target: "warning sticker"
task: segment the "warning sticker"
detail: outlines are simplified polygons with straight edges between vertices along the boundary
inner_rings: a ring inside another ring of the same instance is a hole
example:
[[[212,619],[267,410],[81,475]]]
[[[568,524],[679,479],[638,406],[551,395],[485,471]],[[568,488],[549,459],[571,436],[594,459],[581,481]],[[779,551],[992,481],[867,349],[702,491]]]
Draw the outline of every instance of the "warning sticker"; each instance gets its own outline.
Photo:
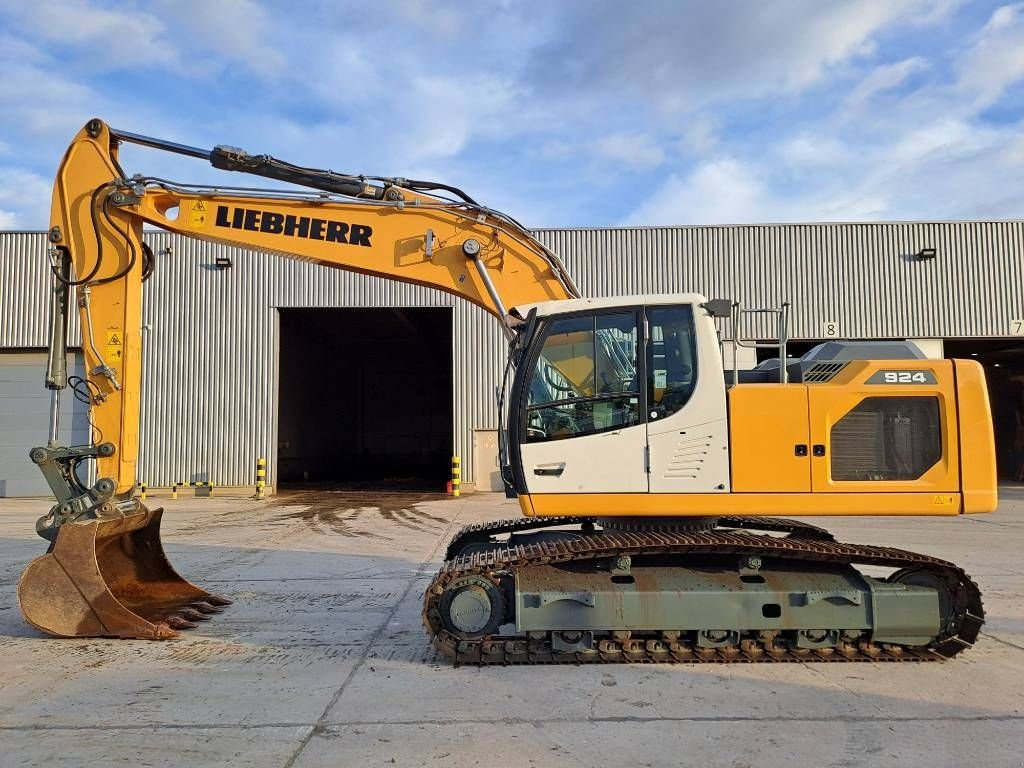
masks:
[[[109,361],[120,361],[123,356],[123,334],[119,331],[106,331],[106,356]]]
[[[191,205],[189,213],[189,225],[199,227],[205,226],[207,220],[208,210],[208,206],[201,200],[196,200]]]

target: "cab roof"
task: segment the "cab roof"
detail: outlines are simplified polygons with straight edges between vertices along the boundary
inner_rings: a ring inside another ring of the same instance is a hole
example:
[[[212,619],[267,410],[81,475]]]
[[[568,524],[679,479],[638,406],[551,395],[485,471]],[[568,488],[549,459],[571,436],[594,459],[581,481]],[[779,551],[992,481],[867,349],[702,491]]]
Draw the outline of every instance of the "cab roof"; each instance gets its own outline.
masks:
[[[693,304],[702,304],[708,300],[705,296],[695,293],[665,293],[663,294],[641,294],[596,298],[587,298],[550,301],[517,305],[512,309],[524,319],[531,310],[536,309],[538,316],[543,317],[551,315],[595,309],[603,309],[644,305]]]

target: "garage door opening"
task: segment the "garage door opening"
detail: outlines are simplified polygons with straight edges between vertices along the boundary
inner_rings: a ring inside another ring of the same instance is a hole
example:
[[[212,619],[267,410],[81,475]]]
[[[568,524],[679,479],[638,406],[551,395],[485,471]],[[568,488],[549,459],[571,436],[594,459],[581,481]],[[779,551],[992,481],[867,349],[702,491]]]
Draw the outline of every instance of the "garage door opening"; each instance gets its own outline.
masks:
[[[1024,481],[1024,343],[1013,340],[945,340],[946,357],[977,360],[984,366],[993,416],[999,479],[1003,481],[1016,482]]]
[[[453,444],[452,313],[451,308],[378,308],[370,309],[280,309],[277,483],[283,488],[312,484],[323,487],[342,486],[442,491],[449,479]]]

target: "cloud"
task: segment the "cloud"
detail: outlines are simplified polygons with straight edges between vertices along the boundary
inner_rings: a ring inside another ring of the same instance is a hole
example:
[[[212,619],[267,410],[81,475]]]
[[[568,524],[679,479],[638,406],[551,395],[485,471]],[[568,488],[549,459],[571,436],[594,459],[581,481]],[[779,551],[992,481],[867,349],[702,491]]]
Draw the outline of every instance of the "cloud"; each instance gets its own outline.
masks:
[[[921,57],[913,57],[897,62],[878,66],[871,70],[846,97],[844,107],[848,109],[858,109],[876,95],[896,88],[902,85],[914,74],[927,69],[928,65],[925,59]]]
[[[619,132],[604,136],[592,144],[593,150],[597,155],[633,170],[639,170],[655,168],[663,163],[665,159],[665,153],[661,146],[648,134]]]
[[[1006,158],[1011,165],[1015,165],[1024,166],[1024,135],[1018,134],[1007,146]]]
[[[804,131],[782,141],[778,149],[778,154],[787,169],[797,172],[810,170],[815,172],[842,164],[849,157],[850,147],[836,137],[829,135],[823,131],[819,132]]]
[[[750,3],[739,14],[727,6],[694,1],[652,0],[627,15],[615,4],[580,2],[560,4],[564,17],[561,35],[540,48],[532,60],[532,77],[540,89],[566,96],[574,102],[589,98],[644,103],[666,112],[693,111],[709,104],[801,91],[820,82],[833,68],[874,51],[873,36],[896,23],[918,23],[943,17],[950,4],[920,0],[888,3],[863,0],[823,3],[813,0],[798,0],[786,3]]]
[[[453,43],[465,35],[470,19],[465,6],[460,7],[426,0],[394,0],[383,5],[383,11],[389,14],[392,21],[405,25],[411,25],[434,39],[444,43]]]
[[[666,159],[666,151],[659,139],[646,133],[615,132],[601,136],[591,141],[579,142],[558,140],[545,143],[542,148],[543,156],[554,159],[590,159],[601,165],[606,170],[609,165],[618,170],[633,172],[651,170],[663,164]]]
[[[705,114],[696,114],[688,117],[682,130],[682,134],[678,144],[678,149],[684,154],[690,154],[700,156],[704,156],[716,149],[720,141],[719,128],[711,117]]]
[[[51,187],[50,181],[40,175],[24,169],[15,167],[0,167],[0,229],[34,229],[43,230],[48,228]]]
[[[670,175],[648,199],[627,216],[622,223],[627,226],[686,224],[729,224],[752,221],[783,220],[786,215],[772,203],[767,187],[758,177],[757,169],[731,157],[722,157],[699,165],[687,176]]]
[[[478,74],[459,77],[420,75],[411,78],[411,87],[406,94],[408,111],[406,122],[391,127],[397,150],[409,156],[410,162],[420,162],[424,159],[455,156],[464,150],[473,137],[490,133],[499,125],[495,121],[505,119],[513,111],[518,99],[517,86],[504,78]],[[502,126],[500,133],[507,135],[508,126]],[[405,152],[400,149],[404,144]]]
[[[995,103],[1009,87],[1024,78],[1024,3],[999,7],[978,34],[973,45],[959,64],[959,87],[966,96],[973,96],[971,102],[975,109],[983,109]]]
[[[735,223],[776,221],[980,218],[1019,217],[1024,209],[1024,150],[1020,138],[1024,122],[1019,100],[1008,102],[993,121],[985,115],[1024,79],[1024,4],[998,8],[971,33],[958,35],[966,43],[953,47],[942,58],[930,59],[922,55],[905,56],[866,67],[846,94],[830,109],[769,134],[769,141],[739,142],[713,148],[717,156],[704,159],[685,172],[676,172],[622,218],[628,224],[665,224],[681,222]]]
[[[210,58],[238,62],[263,77],[281,78],[288,66],[287,58],[269,42],[274,24],[263,7],[249,0],[218,0],[214,2],[193,3],[186,6],[177,1],[165,0],[159,5],[169,20],[182,26],[188,33],[189,46],[201,49],[206,54],[200,65],[205,65]],[[307,76],[316,76],[307,72]]]
[[[1021,215],[1024,114],[1024,6],[1019,3],[990,9],[943,0],[750,3],[739,14],[729,5],[683,0],[649,0],[629,8],[580,0],[528,5],[500,0],[406,0],[374,5],[350,0],[296,5],[292,0],[230,0],[202,5],[166,0],[42,0],[31,4],[0,0],[0,137],[0,174],[28,173],[48,181],[70,137],[94,114],[124,128],[198,146],[227,143],[301,163],[349,172],[434,178],[454,184],[534,225],[585,225]],[[226,179],[199,161],[126,147],[121,155],[127,170],[200,183]],[[10,176],[25,192],[0,201],[6,222],[42,220],[49,203],[48,185]]]
[[[157,17],[135,7],[126,12],[96,5],[85,0],[34,0],[30,2],[6,3],[6,10],[35,38],[74,49],[80,54],[79,62],[94,67],[122,67],[128,60],[135,68],[170,64],[176,61],[176,50],[165,35],[166,27]]]
[[[13,62],[0,54],[0,64],[5,74],[0,80],[0,102],[6,106],[0,113],[0,123],[8,137],[27,137],[29,141],[40,135],[61,135],[70,138],[82,122],[81,114],[88,111],[88,105],[101,102],[89,87],[68,79],[52,69]],[[61,105],[58,110],[53,105]]]

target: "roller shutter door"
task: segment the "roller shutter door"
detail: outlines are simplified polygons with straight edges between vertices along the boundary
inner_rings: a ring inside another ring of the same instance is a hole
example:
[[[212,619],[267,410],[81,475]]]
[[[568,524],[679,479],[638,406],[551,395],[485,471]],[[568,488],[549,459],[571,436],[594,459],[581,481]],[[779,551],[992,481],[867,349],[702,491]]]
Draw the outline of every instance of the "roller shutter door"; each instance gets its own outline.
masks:
[[[48,432],[50,392],[43,387],[46,359],[44,352],[14,352],[0,351],[0,497],[50,496],[50,491],[40,471],[28,458],[28,452],[34,446],[45,445]],[[69,388],[61,393],[60,440],[66,445],[87,443],[88,436],[87,406],[75,400]],[[69,372],[75,375],[82,375],[81,354],[69,354],[68,364]]]

